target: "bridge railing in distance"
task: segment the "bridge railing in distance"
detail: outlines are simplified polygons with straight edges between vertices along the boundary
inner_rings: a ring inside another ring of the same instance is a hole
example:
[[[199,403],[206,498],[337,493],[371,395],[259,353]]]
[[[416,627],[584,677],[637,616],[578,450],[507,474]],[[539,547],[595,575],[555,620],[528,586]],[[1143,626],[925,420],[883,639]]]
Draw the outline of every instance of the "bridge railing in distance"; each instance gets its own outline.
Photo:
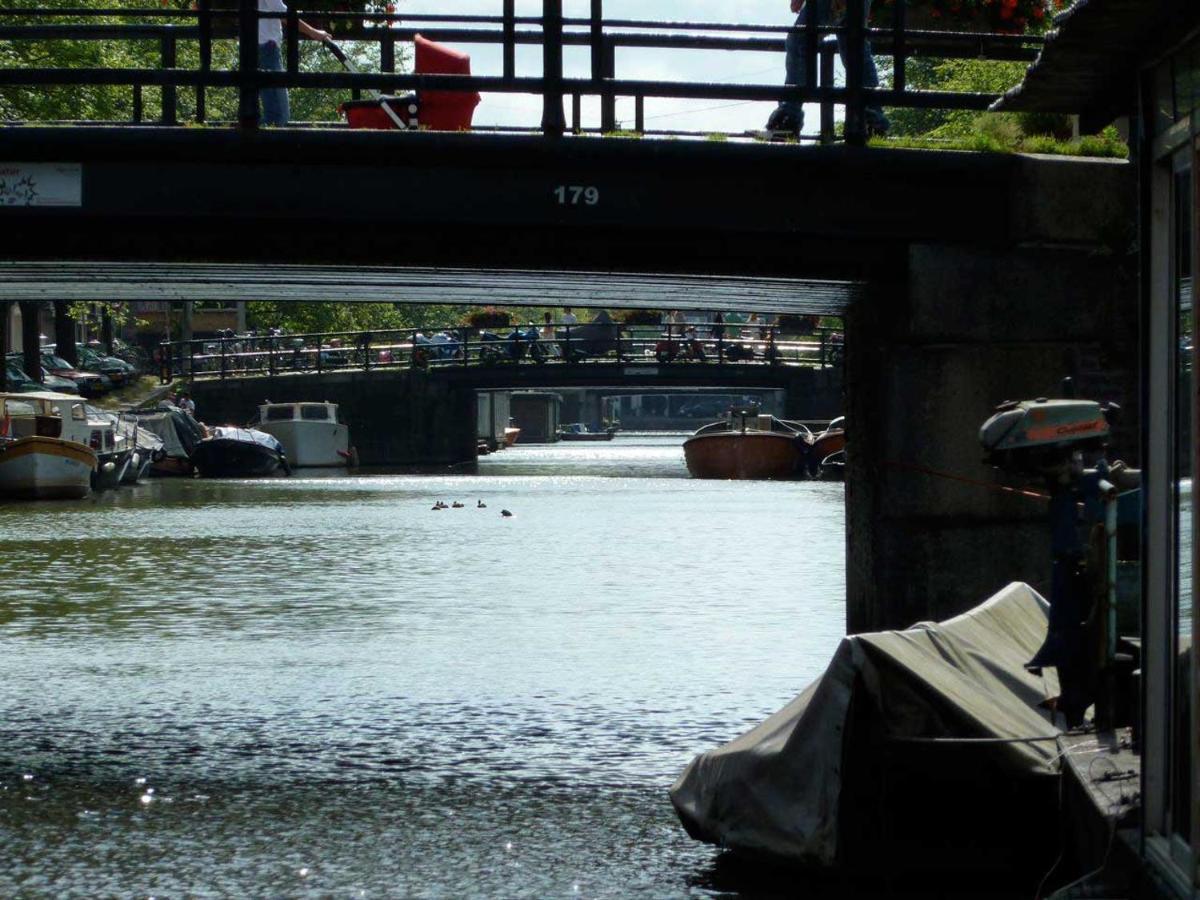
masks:
[[[748,323],[721,326],[668,323],[661,326],[629,326],[601,323],[546,327],[509,329],[501,333],[465,326],[453,326],[441,330],[401,329],[285,335],[249,335],[167,342],[160,344],[161,358],[168,362],[163,375],[193,379],[215,379],[387,369],[418,369],[431,372],[452,368],[487,368],[519,366],[665,366],[687,363],[721,366],[767,365],[827,368],[841,365],[841,333],[824,328],[805,334],[781,332],[777,326]]]
[[[365,91],[455,90],[542,96],[542,134],[627,131],[661,135],[709,133],[719,128],[693,132],[646,128],[646,100],[666,98],[735,102],[796,100],[820,105],[820,141],[835,140],[835,107],[845,108],[845,140],[859,144],[866,140],[866,106],[984,110],[996,97],[990,94],[916,89],[908,84],[907,63],[914,57],[1033,61],[1042,43],[1039,36],[909,28],[908,0],[894,0],[890,24],[869,28],[859,3],[848,3],[846,20],[837,24],[795,26],[699,21],[605,18],[602,0],[591,0],[587,17],[563,17],[561,0],[543,0],[541,16],[516,16],[514,0],[498,0],[499,15],[424,14],[305,11],[301,0],[287,13],[258,12],[255,0],[239,0],[215,9],[212,0],[197,0],[194,9],[156,9],[15,7],[0,10],[0,43],[54,42],[54,46],[155,43],[154,60],[139,67],[53,66],[47,53],[34,64],[0,68],[0,92],[35,87],[75,87],[82,92],[101,85],[129,88],[129,123],[146,123],[146,90],[158,99],[157,125],[181,124],[181,89],[190,99],[188,118],[203,123],[258,127],[257,91],[265,87],[339,89],[350,99]],[[624,78],[617,64],[632,49],[693,53],[717,51],[763,53],[775,61],[782,76],[784,40],[791,33],[807,44],[805,86],[713,80]],[[420,75],[397,71],[398,51],[418,34],[457,47],[499,45],[502,59],[499,75]],[[377,48],[380,72],[367,73],[302,71],[296,21],[308,18],[335,23],[338,41],[369,43]],[[867,40],[877,57],[891,60],[891,84],[870,89],[862,84],[861,66],[849,66],[845,85],[834,83],[837,39],[845,40],[848,60],[861,60]],[[286,19],[283,72],[257,70],[257,28],[259,18]],[[238,92],[237,120],[213,123],[208,110],[208,92],[224,89]],[[542,68],[535,76],[518,73],[517,47],[541,47]],[[567,74],[563,65],[564,48],[586,48],[587,71]],[[599,125],[583,126],[582,100],[599,99]],[[617,100],[633,98],[633,123],[617,121]],[[220,56],[237,59],[238,66],[218,67]],[[216,49],[237,50],[214,55]]]

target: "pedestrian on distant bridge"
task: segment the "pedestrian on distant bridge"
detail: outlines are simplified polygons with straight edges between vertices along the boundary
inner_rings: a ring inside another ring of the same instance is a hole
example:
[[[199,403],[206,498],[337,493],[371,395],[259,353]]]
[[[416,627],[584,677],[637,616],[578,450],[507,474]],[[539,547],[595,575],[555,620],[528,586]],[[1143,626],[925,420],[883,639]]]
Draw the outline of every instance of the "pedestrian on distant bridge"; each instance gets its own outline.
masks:
[[[785,85],[805,86],[807,51],[804,27],[815,17],[814,28],[832,22],[836,25],[845,26],[846,0],[790,0],[791,11],[798,14],[793,30],[789,31],[785,40]],[[799,138],[804,122],[803,104],[798,100],[781,101],[768,119],[766,130],[776,137]],[[868,136],[886,134],[891,126],[880,105],[866,106],[865,113]],[[863,88],[876,88],[880,82],[869,38],[864,38],[863,55]],[[847,39],[844,29],[837,36],[838,53],[844,69],[847,61]],[[871,0],[862,0],[864,7],[864,23],[869,19]]]
[[[258,56],[259,70],[284,72],[281,49],[283,42],[283,20],[279,18],[260,18],[258,22]],[[284,126],[288,124],[290,112],[287,89],[280,87],[271,87],[260,90],[260,124],[265,125]],[[331,35],[325,31],[314,28],[302,20],[298,20],[298,29],[303,36],[316,41],[331,41]],[[282,0],[257,0],[258,12],[287,13],[287,7]]]

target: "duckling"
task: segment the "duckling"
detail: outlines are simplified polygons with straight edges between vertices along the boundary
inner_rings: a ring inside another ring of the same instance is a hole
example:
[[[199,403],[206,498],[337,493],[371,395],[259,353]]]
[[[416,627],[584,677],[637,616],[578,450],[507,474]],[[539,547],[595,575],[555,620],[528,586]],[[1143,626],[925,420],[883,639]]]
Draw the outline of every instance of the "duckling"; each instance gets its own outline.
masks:
[[[502,509],[501,512],[502,517],[513,517],[514,514],[506,509]]]
[[[453,501],[450,508],[464,508],[464,504],[457,501]]]
[[[477,508],[486,508],[486,504],[480,499],[478,500],[477,501]]]

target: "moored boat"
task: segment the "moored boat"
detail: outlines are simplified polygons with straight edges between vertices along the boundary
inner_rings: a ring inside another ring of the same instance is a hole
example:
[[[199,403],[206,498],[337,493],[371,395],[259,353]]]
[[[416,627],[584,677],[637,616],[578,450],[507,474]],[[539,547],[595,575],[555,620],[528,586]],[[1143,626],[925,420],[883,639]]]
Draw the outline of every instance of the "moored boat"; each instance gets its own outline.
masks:
[[[767,414],[760,414],[755,407],[731,409],[727,419],[704,426],[684,442],[683,449],[689,473],[697,478],[732,479],[785,479],[797,477],[804,473],[804,458],[811,436],[807,428],[799,423],[789,423]]]
[[[558,438],[563,441],[609,441],[613,439],[615,429],[609,428],[603,431],[591,431],[585,423],[572,423],[559,427]]]
[[[290,467],[282,445],[277,438],[259,430],[229,426],[220,426],[210,430],[210,435],[197,444],[191,456],[191,462],[201,477],[262,477],[272,475],[281,470],[286,474],[290,474]]]
[[[813,436],[812,442],[808,454],[810,474],[815,474],[819,471],[824,471],[824,465],[827,460],[844,451],[846,443],[845,424],[845,419],[843,415],[830,421],[826,428]],[[844,466],[844,455],[839,457]]]
[[[273,436],[281,443],[287,460],[293,467],[343,467],[351,464],[353,453],[350,447],[348,426],[339,421],[337,404],[325,402],[272,403],[268,401],[259,406],[256,418],[248,426]]]
[[[147,413],[138,413],[136,417],[139,428],[147,430],[162,442],[162,448],[153,448],[151,441],[139,441],[153,450],[148,474],[156,476],[190,476],[194,473],[190,455],[204,435],[203,429],[191,416],[169,404],[165,404],[159,410]]]
[[[26,499],[83,498],[91,491],[91,476],[97,470],[97,455],[88,445],[63,438],[63,418],[53,404],[41,394],[20,394],[0,394],[0,496]]]

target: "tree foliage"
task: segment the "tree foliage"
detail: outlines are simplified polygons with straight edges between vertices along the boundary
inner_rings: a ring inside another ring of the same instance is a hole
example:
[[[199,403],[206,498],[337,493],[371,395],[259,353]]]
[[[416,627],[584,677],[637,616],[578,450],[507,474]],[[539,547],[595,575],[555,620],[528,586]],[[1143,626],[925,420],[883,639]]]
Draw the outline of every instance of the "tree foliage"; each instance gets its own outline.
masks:
[[[115,36],[102,39],[41,39],[0,41],[0,68],[119,69],[162,69],[162,49],[159,39],[134,39]],[[18,86],[0,86],[0,120],[39,122],[69,120],[128,122],[134,120],[135,88],[126,85]],[[10,14],[9,10],[26,9],[33,5],[25,0],[0,0],[0,21],[7,25],[152,25],[195,26],[192,0],[159,0],[162,9],[179,15],[141,16],[136,11],[154,6],[144,0],[59,0],[37,4],[40,10],[65,10],[52,17]],[[349,89],[291,89],[292,118],[296,121],[332,121],[338,119],[337,106],[352,95]],[[206,95],[206,122],[236,121],[238,101],[236,90],[210,88]],[[324,47],[304,39],[300,43],[300,70],[306,72],[341,72],[341,66]],[[341,45],[359,71],[378,71],[380,63],[379,43],[367,40],[347,40]],[[211,69],[233,71],[239,67],[237,39],[217,36],[212,43]],[[199,69],[200,49],[198,39],[179,39],[176,43],[176,68]],[[142,89],[142,121],[152,122],[162,120],[162,89],[148,86]],[[197,96],[194,88],[177,88],[177,117],[182,123],[196,118]],[[296,0],[305,9],[336,5],[328,0]],[[115,10],[110,16],[71,14],[70,10]],[[357,23],[339,23],[332,27],[352,31],[356,35],[366,33]],[[397,71],[405,71],[410,56],[397,48]],[[356,5],[368,11],[385,11],[383,2]]]
[[[462,317],[465,307],[442,305],[405,305],[386,303],[329,302],[323,303],[307,303],[252,301],[247,304],[247,327],[263,332],[271,328],[281,328],[289,334],[442,327],[455,323]]]

